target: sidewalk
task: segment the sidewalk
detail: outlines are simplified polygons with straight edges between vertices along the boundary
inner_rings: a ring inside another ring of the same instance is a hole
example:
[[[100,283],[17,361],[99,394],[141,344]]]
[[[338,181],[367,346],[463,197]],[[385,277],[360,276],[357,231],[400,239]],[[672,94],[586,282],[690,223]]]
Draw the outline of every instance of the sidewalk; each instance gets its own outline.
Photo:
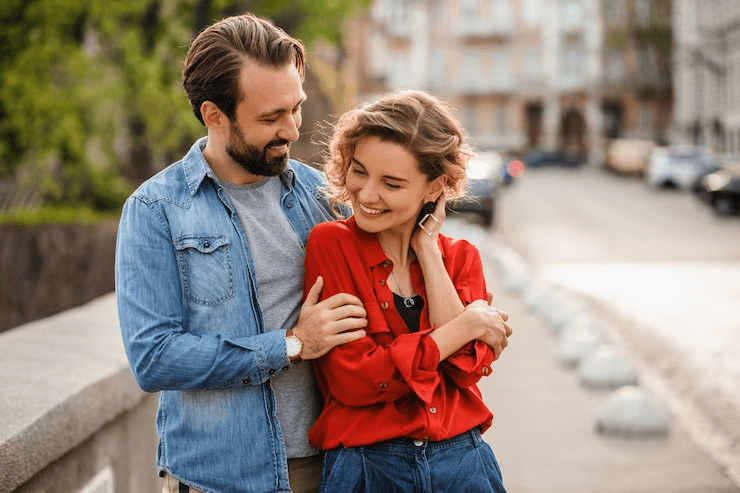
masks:
[[[486,265],[489,289],[495,293],[494,305],[509,313],[514,333],[500,361],[495,363],[493,375],[481,381],[480,386],[485,399],[495,416],[492,428],[486,434],[486,440],[493,447],[502,469],[505,486],[510,493],[583,493],[620,492],[671,493],[687,492],[697,493],[740,492],[739,488],[705,452],[696,445],[677,420],[672,420],[669,436],[653,438],[622,438],[598,434],[595,429],[597,417],[610,392],[590,390],[581,386],[577,372],[560,366],[556,357],[557,342],[556,335],[539,316],[532,314],[521,299],[507,293],[497,280],[498,272],[494,265]]]

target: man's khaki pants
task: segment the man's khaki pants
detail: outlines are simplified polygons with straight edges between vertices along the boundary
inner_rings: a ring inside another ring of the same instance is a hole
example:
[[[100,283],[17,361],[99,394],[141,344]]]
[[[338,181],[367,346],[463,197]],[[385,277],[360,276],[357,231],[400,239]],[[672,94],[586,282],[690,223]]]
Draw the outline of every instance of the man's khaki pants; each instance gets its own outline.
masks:
[[[288,460],[289,478],[293,492],[296,493],[315,493],[319,490],[321,475],[323,453],[318,455],[310,457]],[[165,472],[163,478],[164,482],[163,484],[162,493],[180,493],[180,482]],[[204,493],[191,488],[188,493]]]

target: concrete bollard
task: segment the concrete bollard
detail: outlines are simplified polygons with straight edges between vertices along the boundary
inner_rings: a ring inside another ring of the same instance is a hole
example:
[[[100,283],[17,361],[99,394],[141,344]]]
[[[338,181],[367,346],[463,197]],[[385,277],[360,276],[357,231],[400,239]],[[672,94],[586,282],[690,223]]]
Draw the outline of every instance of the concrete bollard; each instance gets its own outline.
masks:
[[[559,296],[552,299],[547,305],[547,309],[543,316],[548,325],[556,332],[560,332],[567,323],[584,313],[583,307],[579,304],[571,300],[564,296]]]
[[[579,372],[581,382],[585,387],[606,389],[638,384],[638,377],[636,367],[626,356],[603,343],[591,354],[584,358],[581,363]]]
[[[635,386],[627,386],[613,392],[597,418],[596,429],[599,433],[631,437],[650,436],[664,436],[668,434],[670,426],[670,421],[668,413],[662,405],[640,388]]]
[[[564,367],[573,369],[578,367],[581,361],[595,351],[602,343],[601,338],[594,329],[583,327],[577,327],[564,330],[560,335],[560,339],[558,347],[558,357],[560,364]]]
[[[530,310],[531,312],[538,313],[542,312],[541,307],[551,295],[552,288],[547,284],[540,282],[530,282],[528,286],[522,292],[522,298],[524,302]]]

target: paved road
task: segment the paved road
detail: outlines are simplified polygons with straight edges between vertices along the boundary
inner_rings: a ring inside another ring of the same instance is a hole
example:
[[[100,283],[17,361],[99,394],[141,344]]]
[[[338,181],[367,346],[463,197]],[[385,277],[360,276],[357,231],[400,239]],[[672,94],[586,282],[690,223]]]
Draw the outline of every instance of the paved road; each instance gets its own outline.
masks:
[[[613,336],[632,352],[642,366],[653,389],[665,399],[694,439],[709,451],[736,479],[740,477],[740,218],[720,218],[690,194],[650,189],[642,180],[621,178],[590,167],[577,170],[555,169],[530,170],[501,197],[497,229],[490,235],[497,241],[509,245],[519,252],[540,279],[562,286],[581,299],[609,324]]]
[[[722,465],[695,442],[689,430],[675,423],[667,437],[636,439],[605,436],[595,431],[596,419],[610,393],[601,391],[586,390],[580,385],[576,372],[562,368],[556,358],[557,338],[540,317],[531,313],[521,299],[506,292],[498,280],[498,271],[487,261],[487,277],[490,289],[496,293],[495,305],[509,312],[516,332],[501,360],[495,364],[494,374],[480,383],[485,399],[496,415],[493,426],[485,436],[494,448],[502,468],[507,489],[511,493],[590,493],[613,492],[675,493],[680,492],[727,493],[740,491],[740,487],[726,473]],[[498,245],[500,232],[489,232],[465,219],[451,218],[445,222],[446,234],[472,240],[486,255]]]

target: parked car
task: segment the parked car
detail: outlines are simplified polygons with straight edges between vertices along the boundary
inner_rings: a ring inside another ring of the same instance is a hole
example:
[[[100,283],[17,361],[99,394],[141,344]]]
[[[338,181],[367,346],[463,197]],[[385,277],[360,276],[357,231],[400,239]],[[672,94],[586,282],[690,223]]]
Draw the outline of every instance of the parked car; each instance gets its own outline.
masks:
[[[524,159],[526,167],[533,168],[547,166],[572,167],[578,167],[587,161],[587,155],[579,153],[570,153],[558,151],[550,151],[534,150],[527,153]]]
[[[740,163],[725,163],[718,170],[703,177],[697,185],[695,191],[700,198],[712,206],[717,215],[726,216],[737,214],[740,212]]]
[[[644,172],[651,154],[655,146],[655,142],[648,139],[615,139],[608,144],[604,165],[607,170],[620,174],[627,175],[642,175]]]
[[[467,193],[462,197],[447,204],[449,210],[455,212],[467,212],[477,214],[486,226],[491,226],[495,221],[496,203],[501,181],[500,168],[502,163],[484,154],[473,157],[469,160],[467,169],[468,187]]]
[[[477,158],[493,163],[499,170],[500,180],[500,184],[504,186],[510,185],[514,179],[520,177],[523,173],[524,167],[522,163],[514,157],[513,152],[507,149],[488,149],[477,154]]]
[[[664,188],[674,188],[683,190],[690,189],[698,177],[707,175],[719,169],[719,168],[705,148],[700,146],[678,146],[674,147],[656,147],[651,154],[646,171],[646,180],[652,186]]]

